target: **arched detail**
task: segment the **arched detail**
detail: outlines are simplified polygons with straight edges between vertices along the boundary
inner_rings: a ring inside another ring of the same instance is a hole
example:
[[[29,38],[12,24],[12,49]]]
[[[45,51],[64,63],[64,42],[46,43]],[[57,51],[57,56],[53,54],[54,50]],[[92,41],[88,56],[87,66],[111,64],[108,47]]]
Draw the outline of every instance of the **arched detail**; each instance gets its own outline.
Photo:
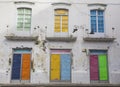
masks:
[[[69,3],[60,2],[56,3],[52,3],[53,6],[59,5],[70,6],[71,6],[71,3]]]
[[[28,4],[33,5],[34,3],[35,2],[25,1],[17,1],[13,3],[18,4]]]
[[[89,9],[91,10],[95,9],[93,10],[105,10],[107,5],[106,4],[98,3],[94,3],[92,4],[88,4]]]

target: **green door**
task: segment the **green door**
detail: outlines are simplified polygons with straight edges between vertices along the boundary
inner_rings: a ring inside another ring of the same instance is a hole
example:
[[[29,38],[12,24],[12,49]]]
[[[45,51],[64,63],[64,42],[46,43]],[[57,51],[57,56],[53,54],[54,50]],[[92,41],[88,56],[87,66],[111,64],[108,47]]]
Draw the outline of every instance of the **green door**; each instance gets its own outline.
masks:
[[[104,54],[102,54],[98,56],[99,58],[99,76],[100,78],[98,79],[103,80],[108,80],[108,75],[107,62],[107,56]]]

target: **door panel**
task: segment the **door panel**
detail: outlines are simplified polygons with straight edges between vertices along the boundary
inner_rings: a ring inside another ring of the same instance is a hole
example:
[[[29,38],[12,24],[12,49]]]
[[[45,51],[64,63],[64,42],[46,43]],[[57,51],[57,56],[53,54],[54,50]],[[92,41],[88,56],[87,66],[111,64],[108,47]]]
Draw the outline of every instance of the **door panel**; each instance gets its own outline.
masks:
[[[105,55],[99,55],[99,72],[100,80],[108,80],[108,75],[107,62],[107,56]]]
[[[51,71],[50,69],[51,73],[50,74],[52,75],[50,76],[51,78],[49,79],[54,80],[60,80],[60,54],[51,54]]]
[[[61,54],[61,80],[70,80],[71,70],[71,62],[70,55],[68,54]]]
[[[22,57],[22,73],[21,80],[29,80],[30,78],[30,66],[31,60],[30,62],[31,55],[29,54],[23,54]]]
[[[20,71],[21,67],[21,54],[14,54],[13,57],[13,61],[12,70],[12,74],[11,79],[14,80],[20,80],[20,73],[21,69]]]
[[[90,80],[98,80],[98,56],[96,55],[90,55]]]

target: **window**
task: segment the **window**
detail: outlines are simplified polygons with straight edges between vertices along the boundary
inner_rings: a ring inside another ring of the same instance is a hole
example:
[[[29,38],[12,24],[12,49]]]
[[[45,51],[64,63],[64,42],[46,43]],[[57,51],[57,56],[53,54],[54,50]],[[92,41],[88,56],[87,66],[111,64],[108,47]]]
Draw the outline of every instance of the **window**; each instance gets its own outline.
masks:
[[[107,51],[103,50],[91,50],[90,53],[90,77],[91,83],[92,81],[95,82],[93,81],[102,82],[108,82],[108,68],[107,55]]]
[[[31,12],[32,12],[30,8],[18,8],[17,11],[18,15],[17,22],[17,30],[20,31],[29,31],[31,27]]]
[[[66,9],[56,9],[55,12],[55,22],[54,31],[57,32],[68,32],[68,10]]]
[[[92,10],[90,11],[91,19],[91,31],[97,33],[104,33],[104,10]]]

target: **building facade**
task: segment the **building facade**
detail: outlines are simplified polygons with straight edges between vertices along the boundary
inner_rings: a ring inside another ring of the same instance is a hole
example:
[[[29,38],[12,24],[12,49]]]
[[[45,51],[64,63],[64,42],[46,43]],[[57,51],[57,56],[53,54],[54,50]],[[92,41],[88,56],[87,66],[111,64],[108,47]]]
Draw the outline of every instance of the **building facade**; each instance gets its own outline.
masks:
[[[0,84],[13,84],[17,83],[21,84],[24,83],[37,84],[62,83],[69,84],[67,83],[74,84],[92,84],[96,83],[115,84],[120,84],[120,52],[119,54],[120,48],[120,40],[119,35],[120,21],[119,23],[120,17],[119,18],[120,12],[120,1],[118,0],[58,0],[4,0],[0,0],[0,49]]]

